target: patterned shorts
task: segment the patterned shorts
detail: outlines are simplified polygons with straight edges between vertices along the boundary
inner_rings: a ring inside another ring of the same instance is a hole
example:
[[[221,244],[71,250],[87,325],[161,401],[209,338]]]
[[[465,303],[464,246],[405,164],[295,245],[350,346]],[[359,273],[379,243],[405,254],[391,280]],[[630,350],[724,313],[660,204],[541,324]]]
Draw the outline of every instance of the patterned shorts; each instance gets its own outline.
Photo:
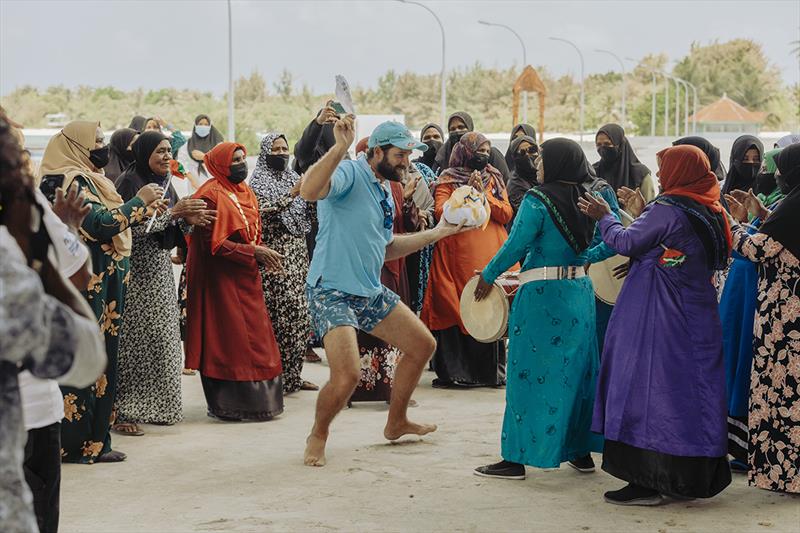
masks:
[[[352,295],[338,290],[307,285],[306,290],[311,318],[312,327],[318,339],[322,339],[331,330],[339,326],[351,326],[366,332],[370,332],[384,319],[388,316],[400,300],[399,296],[387,288],[382,286],[382,292],[372,297],[364,297]]]

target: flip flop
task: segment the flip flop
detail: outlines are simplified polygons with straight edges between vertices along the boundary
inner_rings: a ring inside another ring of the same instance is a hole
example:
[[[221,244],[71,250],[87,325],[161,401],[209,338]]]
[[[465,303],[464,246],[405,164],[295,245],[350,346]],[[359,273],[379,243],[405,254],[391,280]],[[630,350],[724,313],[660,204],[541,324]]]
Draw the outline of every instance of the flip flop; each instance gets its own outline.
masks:
[[[309,391],[317,391],[321,388],[319,386],[311,382],[307,381],[304,380],[301,385],[300,390]]]
[[[111,430],[119,434],[129,436],[143,436],[144,432],[134,423],[118,423],[111,426]]]

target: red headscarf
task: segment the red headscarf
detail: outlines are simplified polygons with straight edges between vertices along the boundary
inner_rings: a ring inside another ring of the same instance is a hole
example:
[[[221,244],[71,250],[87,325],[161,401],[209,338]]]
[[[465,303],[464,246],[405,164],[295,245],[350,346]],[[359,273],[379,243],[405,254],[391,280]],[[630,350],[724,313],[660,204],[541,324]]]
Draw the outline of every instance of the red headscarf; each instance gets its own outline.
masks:
[[[363,152],[367,152],[368,148],[368,144],[369,138],[365,137],[358,141],[356,145],[355,150],[356,155],[357,155]]]
[[[721,190],[716,176],[711,170],[709,159],[703,151],[693,145],[679,145],[667,148],[657,153],[660,162],[659,177],[662,189],[662,194],[684,196],[689,198],[708,208],[715,214],[723,213],[723,207],[720,201]],[[723,215],[725,234],[730,251],[732,240],[728,217]]]
[[[211,239],[212,253],[215,253],[225,240],[239,231],[241,242],[256,245],[261,244],[261,232],[258,200],[250,187],[245,183],[234,184],[228,179],[234,152],[241,149],[246,155],[246,150],[243,145],[231,142],[222,142],[206,153],[203,162],[212,178],[202,185],[192,198],[211,200],[216,205],[217,217],[213,225]]]

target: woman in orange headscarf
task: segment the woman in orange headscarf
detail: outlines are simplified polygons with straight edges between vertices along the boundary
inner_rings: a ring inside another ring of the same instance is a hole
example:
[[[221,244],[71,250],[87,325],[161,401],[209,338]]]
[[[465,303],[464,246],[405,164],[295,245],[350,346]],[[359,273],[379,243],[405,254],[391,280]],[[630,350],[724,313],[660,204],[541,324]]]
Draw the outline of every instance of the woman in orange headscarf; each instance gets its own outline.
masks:
[[[247,176],[246,149],[240,144],[225,142],[216,146],[205,155],[204,164],[212,177],[192,197],[205,200],[208,208],[217,212],[216,221],[208,228],[196,227],[190,239],[186,264],[188,295],[186,353],[186,368],[200,370],[209,415],[224,420],[267,420],[283,412],[280,354],[262,293],[259,264],[265,264],[269,270],[281,270],[280,255],[262,245],[259,206],[255,194],[244,181]]]
[[[726,267],[731,248],[731,231],[720,201],[720,187],[707,157],[697,146],[681,145],[658,152],[659,174],[662,192],[628,228],[623,228],[602,199],[591,197],[580,200],[581,211],[598,220],[604,241],[618,253],[631,258],[631,265],[610,320],[603,351],[591,430],[604,435],[603,470],[628,483],[625,488],[605,493],[606,502],[623,505],[657,505],[664,496],[684,498],[709,498],[721,492],[732,480],[727,460],[727,409],[721,326],[715,289],[711,282],[714,271]]]
[[[443,215],[445,204],[456,189],[469,184],[485,192],[490,208],[490,220],[485,228],[463,233],[444,239],[436,244],[430,269],[429,284],[424,300],[421,318],[437,339],[437,348],[432,361],[438,378],[434,380],[434,387],[471,386],[499,386],[505,384],[505,349],[503,341],[485,344],[479,342],[467,333],[460,316],[460,296],[468,280],[487,265],[509,236],[504,226],[512,219],[513,214],[501,172],[488,163],[492,146],[485,136],[476,132],[467,132],[452,149],[449,166],[434,184],[435,216],[438,221]]]

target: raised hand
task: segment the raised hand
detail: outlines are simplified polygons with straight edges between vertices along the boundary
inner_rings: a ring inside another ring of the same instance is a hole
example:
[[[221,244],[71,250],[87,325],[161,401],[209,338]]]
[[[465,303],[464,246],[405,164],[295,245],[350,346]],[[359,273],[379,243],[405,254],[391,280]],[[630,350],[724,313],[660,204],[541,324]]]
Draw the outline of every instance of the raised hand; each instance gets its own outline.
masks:
[[[578,206],[582,213],[597,221],[601,219],[604,216],[611,213],[611,210],[607,202],[600,196],[588,192],[578,199]]]
[[[334,126],[334,137],[336,141],[336,144],[346,149],[353,143],[355,136],[355,115],[349,114],[344,117],[337,120]]]
[[[634,218],[636,218],[641,214],[645,207],[646,203],[639,187],[634,190],[627,187],[621,187],[617,192],[617,196],[620,203],[626,211],[629,214]]]
[[[316,119],[317,124],[321,125],[328,124],[333,124],[340,118],[333,107],[331,105],[333,100],[329,100],[326,105],[320,112]]]
[[[416,190],[420,180],[422,178],[421,174],[417,173],[415,174],[411,174],[408,180],[404,185],[403,192],[403,196],[406,201],[412,198]]]
[[[749,191],[735,190],[730,193],[737,201],[745,207],[750,214],[763,220],[768,216],[769,212],[762,202],[756,195],[752,189],[747,190]]]
[[[484,192],[484,186],[481,174],[479,171],[475,170],[471,174],[468,183],[471,187],[475,188],[478,192]]]
[[[143,187],[137,192],[137,196],[142,199],[143,203],[147,206],[158,200],[163,196],[164,192],[163,188],[155,184],[148,184]]]
[[[725,194],[724,196],[728,204],[728,209],[729,213],[734,220],[740,223],[744,223],[747,222],[748,216],[748,211],[747,207],[731,194]]]
[[[73,182],[65,196],[63,189],[59,188],[57,189],[54,203],[52,209],[56,214],[67,226],[76,231],[81,225],[86,215],[90,212],[91,208],[89,204],[83,205],[85,197],[83,192],[79,190],[78,184]]]

